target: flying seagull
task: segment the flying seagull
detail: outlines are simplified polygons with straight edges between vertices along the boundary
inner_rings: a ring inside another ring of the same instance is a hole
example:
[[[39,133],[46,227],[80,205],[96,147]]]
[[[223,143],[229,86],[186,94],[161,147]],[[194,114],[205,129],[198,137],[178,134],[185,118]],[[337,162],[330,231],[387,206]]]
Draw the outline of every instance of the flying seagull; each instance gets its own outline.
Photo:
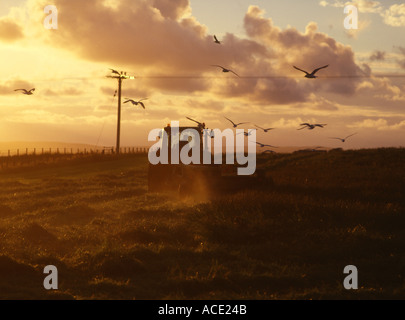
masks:
[[[277,153],[275,151],[271,150],[268,149],[268,150],[263,151],[262,154],[267,153]]]
[[[233,121],[226,117],[224,118],[231,122],[234,128],[238,128],[236,127],[243,124],[247,124],[249,122],[244,122],[235,124]]]
[[[353,133],[355,134],[352,134],[344,138],[333,137],[329,139],[335,139],[339,140],[344,143],[348,138],[358,133]]]
[[[269,131],[275,129],[273,128],[263,128],[259,126],[255,125],[257,128],[261,129],[266,133]]]
[[[258,144],[261,148],[265,147],[278,148],[276,147],[271,145],[265,144],[258,142],[255,143]]]
[[[120,75],[120,73],[116,70],[110,68],[111,72],[115,74]]]
[[[234,73],[236,76],[241,77],[233,71],[229,69],[227,69],[219,65],[210,65],[213,66],[218,67],[222,69],[222,72],[226,73],[229,72]]]
[[[328,124],[314,124],[304,123],[300,124],[302,127],[296,130],[301,130],[305,128],[309,128],[307,129],[312,130],[316,127],[325,128],[323,127],[327,125]]]
[[[236,134],[238,134],[242,133],[247,137],[251,135],[253,131],[254,130],[256,129],[253,129],[248,132],[240,132]]]
[[[308,78],[317,78],[317,76],[315,76],[315,73],[321,69],[326,68],[329,66],[327,65],[316,69],[311,72],[313,73],[308,73],[308,72],[299,68],[295,66],[292,66],[296,69],[305,73],[306,74],[305,77]]]
[[[221,43],[217,38],[215,34],[214,37],[214,42],[217,44],[221,44]]]
[[[17,89],[13,91],[22,91],[23,94],[28,95],[32,95],[35,90],[35,88],[31,89],[29,91],[25,89]]]
[[[205,129],[205,123],[202,123],[188,117],[186,117],[187,119],[196,123],[197,123],[199,128],[201,129]]]
[[[145,109],[145,105],[144,104],[142,101],[147,100],[147,98],[139,100],[140,101],[136,101],[132,99],[126,98],[128,100],[123,103],[127,103],[130,102],[134,105],[138,105],[139,104],[141,105],[143,109]]]

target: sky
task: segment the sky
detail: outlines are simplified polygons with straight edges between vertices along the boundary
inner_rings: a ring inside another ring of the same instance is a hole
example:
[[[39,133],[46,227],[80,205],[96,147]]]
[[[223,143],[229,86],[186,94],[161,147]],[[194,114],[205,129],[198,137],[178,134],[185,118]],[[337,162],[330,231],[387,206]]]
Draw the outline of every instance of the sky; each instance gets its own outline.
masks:
[[[225,116],[236,122],[250,122],[242,128],[276,128],[267,133],[257,131],[257,141],[278,146],[314,146],[354,148],[397,147],[405,145],[405,5],[404,1],[384,0],[377,1],[361,0],[350,2],[337,0],[135,0],[3,0],[0,4],[0,56],[2,67],[0,83],[0,141],[54,141],[109,146],[115,146],[117,118],[116,79],[106,78],[111,74],[110,67],[136,77],[123,82],[123,98],[144,99],[146,109],[127,103],[122,105],[121,146],[148,146],[148,133],[173,121],[180,121],[180,125],[193,125],[186,116],[204,122],[210,128],[226,129],[231,127]],[[355,5],[358,10],[358,29],[347,30],[344,26],[346,5]],[[46,29],[43,22],[49,14],[43,10],[48,4],[57,7],[57,29]],[[317,79],[307,79],[294,65],[308,71],[325,65],[329,66],[319,71]],[[304,122],[327,124],[323,129],[297,130]],[[33,95],[28,96],[14,90],[19,88],[36,89]],[[224,73],[214,65],[221,65],[239,74]],[[343,137],[357,133],[344,143],[334,138]],[[213,43],[214,34],[222,44]]]

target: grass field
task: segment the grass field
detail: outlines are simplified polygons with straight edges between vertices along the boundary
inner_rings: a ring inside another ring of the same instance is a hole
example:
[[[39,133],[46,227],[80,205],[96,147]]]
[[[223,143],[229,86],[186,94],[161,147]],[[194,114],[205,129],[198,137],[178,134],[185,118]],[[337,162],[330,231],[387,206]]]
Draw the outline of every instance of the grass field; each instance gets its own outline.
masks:
[[[127,155],[119,157],[96,157],[0,172],[0,299],[405,299],[405,149],[378,149],[373,150],[316,152],[261,156],[257,161],[275,181],[270,190],[245,190],[203,201],[191,196],[147,193],[147,155]],[[59,290],[50,292],[43,288],[43,267],[54,264],[59,270]],[[356,265],[359,272],[359,289],[348,291],[343,288],[345,265]]]

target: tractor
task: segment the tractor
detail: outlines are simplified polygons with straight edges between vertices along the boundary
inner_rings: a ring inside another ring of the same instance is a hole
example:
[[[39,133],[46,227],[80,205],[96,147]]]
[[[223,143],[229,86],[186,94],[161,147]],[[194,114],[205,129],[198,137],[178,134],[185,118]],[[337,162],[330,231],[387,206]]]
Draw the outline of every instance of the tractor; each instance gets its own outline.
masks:
[[[272,185],[272,178],[266,178],[264,170],[256,169],[255,175],[247,176],[237,176],[237,166],[233,164],[214,164],[214,155],[211,156],[211,164],[203,164],[203,139],[207,139],[207,135],[203,135],[204,127],[200,125],[199,126],[177,127],[179,136],[184,130],[193,129],[198,133],[198,140],[196,142],[200,151],[200,164],[193,164],[171,163],[172,141],[178,141],[180,151],[190,140],[184,142],[173,136],[171,125],[168,125],[163,129],[166,134],[167,139],[162,139],[163,133],[160,139],[160,148],[167,148],[168,152],[168,164],[159,163],[154,165],[149,162],[148,175],[148,188],[149,192],[172,192],[179,193],[183,195],[200,195],[213,196],[225,193],[232,193],[241,190],[267,187]]]

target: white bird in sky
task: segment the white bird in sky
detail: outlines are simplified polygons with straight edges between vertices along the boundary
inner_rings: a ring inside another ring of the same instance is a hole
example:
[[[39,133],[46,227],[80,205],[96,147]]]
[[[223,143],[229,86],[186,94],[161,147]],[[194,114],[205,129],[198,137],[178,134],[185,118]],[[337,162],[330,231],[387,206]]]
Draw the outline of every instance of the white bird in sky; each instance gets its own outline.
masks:
[[[307,129],[312,130],[316,127],[325,128],[323,127],[327,125],[328,124],[314,124],[304,123],[300,124],[302,127],[296,130],[301,130],[305,128],[309,128]]]
[[[353,133],[355,134],[352,134],[344,138],[332,137],[329,139],[335,139],[339,140],[344,143],[348,138],[358,133]]]
[[[140,101],[136,101],[132,99],[126,98],[128,100],[123,103],[127,103],[130,102],[134,105],[138,105],[139,104],[141,105],[143,109],[145,109],[145,105],[144,104],[142,101],[147,100],[147,98],[139,100]]]
[[[266,133],[269,131],[275,129],[273,128],[263,128],[259,126],[255,125],[257,128],[261,129]]]
[[[306,74],[305,77],[307,78],[311,78],[313,79],[318,77],[314,75],[316,74],[315,73],[319,71],[321,69],[328,67],[328,65],[321,67],[316,69],[311,72],[313,73],[308,73],[308,72],[299,68],[295,66],[292,66],[296,69],[305,73]]]
[[[225,73],[230,72],[234,74],[239,77],[240,77],[238,74],[231,70],[223,67],[219,65],[210,65],[213,66],[218,67],[222,69],[222,73],[223,72]]]
[[[231,122],[234,128],[238,128],[236,127],[243,124],[247,124],[249,122],[244,122],[235,124],[232,120],[226,117],[224,118]]]
[[[23,89],[17,89],[13,91],[22,91],[23,94],[28,95],[32,95],[35,90],[35,88],[29,90]]]

